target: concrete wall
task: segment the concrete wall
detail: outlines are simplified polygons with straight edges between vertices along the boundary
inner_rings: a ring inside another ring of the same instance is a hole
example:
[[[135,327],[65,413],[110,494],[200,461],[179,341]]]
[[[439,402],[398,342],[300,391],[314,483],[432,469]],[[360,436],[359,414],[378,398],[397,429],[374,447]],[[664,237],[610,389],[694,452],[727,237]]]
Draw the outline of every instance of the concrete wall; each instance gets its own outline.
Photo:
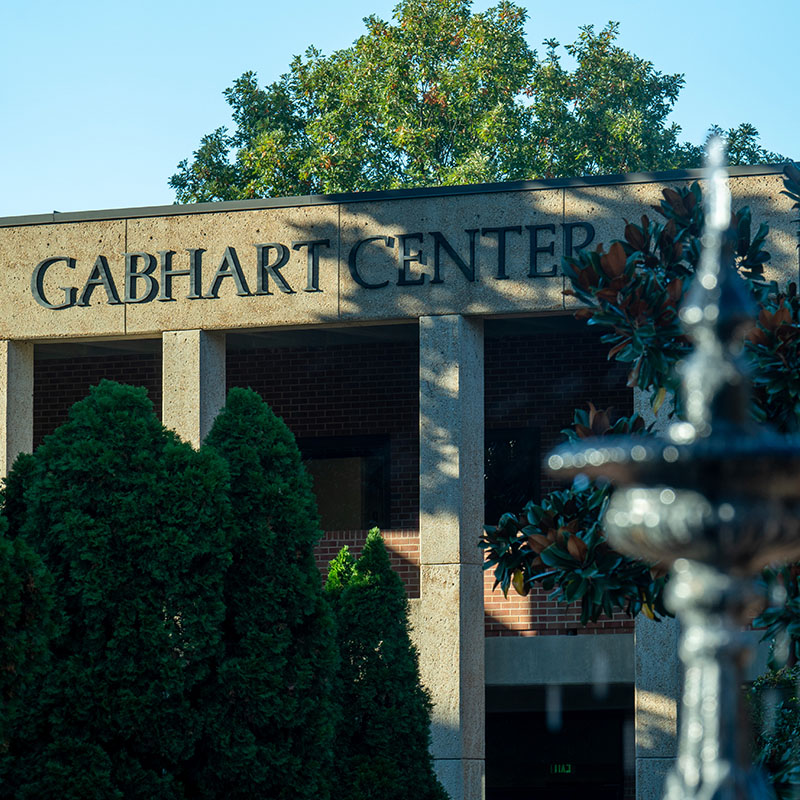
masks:
[[[632,634],[616,634],[603,636],[515,637],[487,637],[485,641],[485,658],[486,684],[500,686],[598,684],[634,683],[634,638]]]
[[[483,434],[484,398],[484,359],[483,322],[454,314],[420,319],[420,475],[420,609],[416,620],[420,659],[420,677],[429,690],[433,704],[431,720],[433,762],[442,783],[452,800],[480,800],[484,790],[484,686],[482,553],[476,546],[483,520],[484,446]]]
[[[40,339],[78,337],[153,336],[176,330],[225,330],[410,318],[442,314],[479,315],[562,311],[575,307],[574,299],[562,296],[561,256],[584,242],[591,225],[593,246],[621,236],[623,219],[637,219],[659,200],[661,187],[688,185],[698,173],[675,172],[581,181],[557,181],[275,200],[0,219],[0,339]],[[751,204],[754,220],[767,219],[772,227],[769,246],[773,256],[767,279],[797,274],[795,226],[779,172],[771,168],[737,168],[730,181],[735,205]]]

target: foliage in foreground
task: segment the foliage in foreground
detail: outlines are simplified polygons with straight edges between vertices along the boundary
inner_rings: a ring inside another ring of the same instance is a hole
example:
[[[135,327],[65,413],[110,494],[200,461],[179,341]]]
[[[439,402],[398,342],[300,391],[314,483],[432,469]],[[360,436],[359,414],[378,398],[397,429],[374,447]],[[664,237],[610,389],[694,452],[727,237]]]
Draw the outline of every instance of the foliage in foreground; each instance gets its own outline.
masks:
[[[205,701],[209,718],[206,736],[198,759],[200,796],[211,798],[323,798],[328,796],[335,717],[333,686],[337,658],[333,619],[324,596],[312,550],[321,536],[315,499],[292,433],[256,393],[248,389],[232,389],[203,447],[217,452],[229,466],[232,513],[231,564],[224,577],[224,650],[215,664]]]
[[[648,392],[657,415],[668,398],[671,414],[682,415],[675,365],[691,349],[676,316],[680,302],[691,284],[699,260],[704,211],[699,184],[687,188],[663,190],[661,205],[653,207],[666,221],[658,222],[643,214],[640,223],[625,223],[624,238],[613,242],[606,253],[601,246],[563,261],[572,285],[570,293],[585,305],[576,315],[604,329],[603,341],[610,345],[608,357],[630,364],[628,385]],[[529,503],[522,523],[515,514],[504,514],[498,526],[486,526],[481,544],[486,553],[485,569],[492,569],[504,593],[511,585],[523,596],[537,583],[552,591],[551,597],[566,602],[580,601],[582,623],[619,609],[633,615],[640,611],[662,613],[663,570],[612,552],[602,533],[602,512],[611,488],[577,481],[568,489],[550,493],[538,503]],[[734,213],[725,246],[727,258],[748,282],[759,316],[745,339],[743,356],[750,369],[755,387],[751,409],[752,417],[789,434],[800,430],[800,298],[794,282],[783,289],[765,280],[764,267],[771,258],[763,246],[769,230],[763,222],[754,232],[748,207]],[[797,699],[798,667],[774,671],[774,660],[770,671],[756,681],[751,697],[757,718],[756,760],[766,768],[779,800],[796,798],[800,781],[800,705]],[[786,640],[790,665],[800,660],[800,564],[765,570],[762,577],[767,596],[778,598],[754,620],[754,627],[766,630],[763,639]],[[589,412],[576,412],[575,429],[567,435],[580,438],[612,432],[608,415],[589,406]],[[800,168],[789,163],[785,169],[784,192],[800,209]],[[619,432],[645,432],[622,419]]]
[[[577,40],[563,48],[575,67],[565,67],[559,42],[546,40],[546,54],[540,58],[525,40],[526,9],[505,0],[481,13],[472,13],[470,0],[400,0],[389,23],[373,15],[365,19],[366,31],[351,46],[326,56],[313,47],[291,61],[288,73],[262,89],[254,72],[246,72],[225,92],[236,127],[232,133],[221,127],[203,138],[192,160],[183,160],[169,182],[181,203],[220,200],[617,173],[700,166],[702,148],[679,142],[680,128],[667,120],[684,82],[682,75],[661,74],[651,63],[617,46],[618,26],[615,22],[596,32],[592,26],[581,27]],[[747,122],[727,132],[732,163],[762,163],[784,160],[759,146],[757,129]]]
[[[105,381],[71,409],[69,419],[32,456],[18,462],[23,475],[9,478],[5,501],[14,540],[35,550],[49,568],[58,625],[50,645],[51,670],[37,673],[16,724],[0,786],[0,796],[19,798],[181,798],[191,780],[186,767],[205,729],[207,710],[200,700],[200,690],[208,678],[211,659],[219,653],[223,613],[222,580],[229,561],[227,473],[219,458],[209,452],[197,452],[159,424],[143,391]]]
[[[564,603],[580,603],[582,625],[621,610],[633,616],[642,610],[651,617],[664,613],[661,592],[665,579],[664,571],[618,553],[609,544],[603,532],[601,521],[611,491],[608,485],[577,482],[568,488],[548,493],[541,501],[528,503],[521,515],[510,513],[503,514],[497,526],[486,526],[480,545],[485,551],[484,569],[494,568],[495,583],[506,595],[512,586],[518,594],[526,596],[536,583],[551,592],[551,598]],[[563,432],[572,439],[611,434],[643,435],[647,432],[639,415],[619,419],[612,425],[607,411],[598,411],[590,404],[588,411],[577,410],[573,428]]]
[[[417,654],[409,638],[407,597],[377,529],[371,532],[357,562],[344,550],[332,565],[325,591],[312,553],[320,535],[315,499],[291,433],[254,391],[234,388],[199,453],[159,424],[143,391],[105,381],[71,409],[69,420],[32,455],[20,456],[6,482],[0,526],[0,693],[0,798],[102,798],[326,798],[335,790],[345,799],[446,800],[430,757],[430,701],[419,680]]]
[[[778,800],[794,800],[800,791],[800,701],[798,697],[798,682],[800,678],[800,667],[794,666],[768,672],[757,678],[748,694],[755,732],[756,760],[767,772]]]
[[[52,610],[52,578],[41,559],[24,540],[9,538],[7,534],[7,520],[0,516],[0,781],[3,773],[2,764],[6,756],[12,734],[30,697],[35,690],[36,677],[47,671],[50,639],[53,633]]]
[[[335,767],[336,796],[344,800],[408,800],[446,800],[446,795],[434,774],[430,751],[430,699],[420,684],[416,651],[409,638],[407,597],[401,579],[392,569],[382,537],[376,528],[368,534],[362,554],[356,561],[345,547],[331,563],[326,588],[336,613],[341,661],[338,690],[342,709],[337,734],[337,757]]]
[[[335,632],[312,553],[319,534],[315,502],[293,437],[255,393],[234,389],[205,446],[199,452],[160,425],[143,390],[104,381],[70,411],[69,419],[32,455],[19,458],[7,480],[0,526],[0,637],[2,706],[0,714],[0,797],[29,800],[101,798],[327,798],[335,717],[332,694],[336,665]]]

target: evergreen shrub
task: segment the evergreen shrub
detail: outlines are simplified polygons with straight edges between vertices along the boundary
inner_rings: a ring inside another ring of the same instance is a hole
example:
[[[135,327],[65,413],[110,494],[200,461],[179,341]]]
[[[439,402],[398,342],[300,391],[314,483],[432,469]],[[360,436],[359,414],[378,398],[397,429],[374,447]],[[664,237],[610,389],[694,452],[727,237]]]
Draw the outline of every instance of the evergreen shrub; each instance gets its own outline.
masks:
[[[402,580],[393,570],[380,532],[374,528],[368,535],[361,557],[356,561],[345,547],[331,564],[326,589],[336,611],[341,662],[339,677],[339,695],[342,708],[337,737],[336,780],[339,800],[444,800],[447,796],[434,773],[430,751],[430,699],[420,683],[417,653],[409,637],[408,602]]]
[[[8,756],[10,742],[22,724],[28,702],[35,689],[37,680],[47,668],[49,641],[52,634],[52,578],[41,560],[25,541],[8,537],[8,525],[5,517],[0,517],[0,785],[6,769],[10,767]]]
[[[213,658],[220,652],[223,615],[223,577],[230,560],[228,478],[224,463],[211,451],[198,452],[161,426],[144,391],[104,381],[73,407],[68,418],[9,479],[5,502],[19,547],[29,546],[46,562],[53,580],[54,612],[60,622],[51,643],[52,668],[39,683],[25,730],[10,743],[9,768],[0,787],[0,797],[71,800],[91,798],[180,798],[193,795],[195,766],[192,760],[207,723],[208,710],[200,700]]]
[[[206,740],[201,780],[203,797],[291,799],[328,797],[331,770],[335,711],[333,691],[337,659],[334,625],[312,551],[321,536],[315,499],[296,444],[288,428],[253,390],[231,389],[225,407],[218,416],[203,448],[220,454],[230,467],[233,518],[232,563],[225,578],[224,646],[204,701],[213,720]]]

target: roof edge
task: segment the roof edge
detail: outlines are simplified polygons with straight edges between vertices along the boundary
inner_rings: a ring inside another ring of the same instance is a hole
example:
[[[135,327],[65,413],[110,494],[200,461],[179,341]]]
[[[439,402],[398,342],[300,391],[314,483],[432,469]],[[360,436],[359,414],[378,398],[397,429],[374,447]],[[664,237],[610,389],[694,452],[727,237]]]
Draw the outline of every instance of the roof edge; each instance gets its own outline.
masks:
[[[580,178],[561,178],[450,186],[428,187],[272,198],[139,207],[0,217],[0,227],[11,227],[80,222],[183,215],[353,203],[492,193],[604,186],[694,180],[703,178],[703,169],[682,169],[678,170],[633,173],[605,176],[588,176]],[[734,166],[728,167],[730,177],[742,177],[781,174],[785,164]]]

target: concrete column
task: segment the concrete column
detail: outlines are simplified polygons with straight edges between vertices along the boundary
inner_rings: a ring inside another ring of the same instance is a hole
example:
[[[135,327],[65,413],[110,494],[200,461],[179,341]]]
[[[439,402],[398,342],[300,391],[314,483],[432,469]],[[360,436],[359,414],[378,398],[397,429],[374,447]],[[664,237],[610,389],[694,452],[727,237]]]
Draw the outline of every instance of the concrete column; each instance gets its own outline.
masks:
[[[225,358],[225,334],[190,329],[189,331],[164,331],[162,341],[163,354],[162,363],[162,421],[165,426],[176,431],[180,437],[197,448],[207,435],[217,414],[224,404],[226,395]]]
[[[0,340],[0,431],[0,477],[5,477],[19,454],[23,452],[32,453],[33,445],[33,402],[34,348],[33,343],[4,340]]]
[[[635,694],[636,800],[663,800],[665,775],[675,766],[677,752],[678,701],[682,684],[678,654],[679,624],[669,617],[658,624],[640,614],[635,621]]]
[[[484,791],[484,755],[485,699],[482,551],[477,547],[483,521],[483,372],[483,322],[456,315],[421,317],[420,322],[420,513],[421,601],[415,619],[422,680],[432,694],[432,751],[437,773],[452,800],[480,800]]]
[[[658,624],[640,614],[635,621],[635,750],[636,800],[662,800],[666,775],[673,768],[677,754],[678,707],[682,684],[682,669],[678,654],[679,625],[675,619],[666,618]],[[666,430],[669,409],[666,404],[661,409],[657,418],[652,415],[649,394],[636,390],[634,394],[634,408],[643,418],[648,425],[655,422],[654,431],[661,434]]]

